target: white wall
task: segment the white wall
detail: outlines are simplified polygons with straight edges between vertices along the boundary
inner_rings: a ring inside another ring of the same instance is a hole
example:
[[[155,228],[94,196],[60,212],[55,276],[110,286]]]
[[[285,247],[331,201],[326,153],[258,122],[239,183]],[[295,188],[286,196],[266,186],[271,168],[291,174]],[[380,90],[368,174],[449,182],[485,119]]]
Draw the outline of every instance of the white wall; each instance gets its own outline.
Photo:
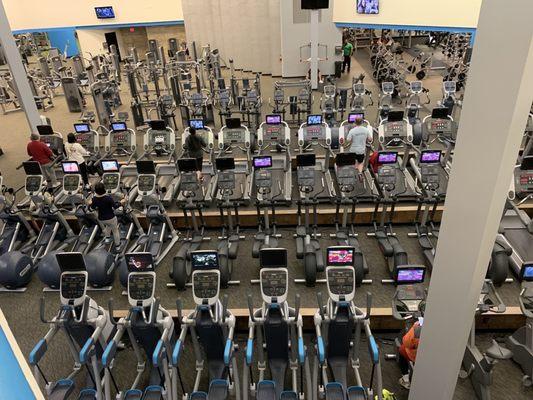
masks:
[[[89,53],[93,55],[102,54],[104,51],[102,44],[106,41],[105,38],[105,33],[112,32],[116,30],[106,29],[88,29],[84,30],[76,30],[77,35],[81,53],[82,53],[85,58],[90,58]],[[121,44],[121,38],[117,29],[117,37],[119,44],[119,51],[124,55],[123,50]]]
[[[300,46],[309,44],[310,38],[310,23],[303,23],[294,20],[294,8],[300,8],[301,0],[281,0],[281,36],[282,58],[282,73],[283,77],[306,76],[309,69],[309,63],[304,61],[300,63]],[[322,74],[334,74],[334,61],[340,60],[340,56],[335,56],[335,46],[342,45],[342,34],[340,29],[335,26],[332,17],[334,4],[339,0],[330,0],[330,8],[326,10],[320,10],[321,16],[319,24],[319,43],[327,46],[327,61],[319,61],[319,69]],[[309,57],[309,49],[303,49],[302,56],[304,59]],[[324,57],[324,48],[319,48],[319,57]],[[309,14],[310,11],[303,10],[303,14]]]
[[[476,28],[482,0],[380,0],[380,13],[376,15],[368,15],[356,14],[356,0],[335,0],[334,8],[333,21],[340,23],[379,24],[384,25],[403,25],[449,27],[455,27]]]
[[[183,14],[181,4],[182,0],[159,0],[155,1],[145,0],[47,0],[41,3],[34,0],[2,0],[13,31],[20,30],[40,29],[60,27],[86,26],[115,24],[142,23],[170,21],[183,21]],[[108,6],[113,6],[117,18],[106,20],[96,19],[94,6]]]
[[[222,57],[227,62],[232,58],[236,68],[250,71],[276,75],[281,75],[280,3],[286,0],[212,0],[208,1],[188,0],[183,0],[182,4],[188,44],[191,48],[193,40],[200,54],[202,46],[209,44],[212,49],[218,48]]]

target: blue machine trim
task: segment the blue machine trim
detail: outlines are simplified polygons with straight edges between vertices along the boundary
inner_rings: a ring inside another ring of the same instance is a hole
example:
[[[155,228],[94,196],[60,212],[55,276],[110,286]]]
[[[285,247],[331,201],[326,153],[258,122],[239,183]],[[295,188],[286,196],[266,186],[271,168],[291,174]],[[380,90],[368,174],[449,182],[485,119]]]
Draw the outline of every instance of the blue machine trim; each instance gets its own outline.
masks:
[[[434,31],[444,32],[471,33],[475,33],[476,28],[464,27],[454,27],[432,26],[406,25],[379,24],[357,23],[337,22],[336,25],[339,28],[351,28],[374,29],[382,29],[405,30]]]
[[[259,391],[260,386],[270,386],[275,387],[275,382],[271,380],[263,380],[259,382],[258,382],[257,386]]]
[[[125,392],[125,397],[126,399],[129,394],[142,396],[142,391],[138,389],[130,389]]]
[[[107,367],[114,356],[114,349],[116,348],[116,344],[114,339],[109,342],[102,356],[102,363],[104,367]]]
[[[37,364],[38,362],[37,358],[41,359],[40,358],[47,348],[47,345],[45,339],[40,339],[39,341],[32,350],[29,356],[29,362],[32,366],[33,365]]]
[[[228,386],[228,381],[224,379],[213,379],[210,383],[209,388],[210,388],[214,385]]]
[[[198,391],[191,393],[191,394],[189,398],[190,400],[201,399],[207,399],[208,394],[206,392],[202,391]]]
[[[92,337],[90,337],[86,342],[80,352],[80,361],[82,364],[87,362],[87,359],[88,353],[94,342]]]
[[[157,367],[158,365],[159,355],[161,352],[163,348],[163,341],[160,339],[157,344],[154,350],[152,357],[152,364]]]
[[[322,335],[317,338],[317,348],[319,361],[322,365],[325,361],[325,347]]]
[[[300,364],[303,364],[305,361],[305,349],[303,339],[304,338],[300,337],[298,339],[298,350],[299,360]]]
[[[172,357],[172,361],[173,365],[177,365],[179,363],[180,355],[181,357],[182,346],[182,342],[181,340],[177,340],[176,344],[173,351]]]
[[[163,388],[161,386],[157,385],[151,385],[145,388],[145,394],[149,392],[162,392],[163,390]]]
[[[342,388],[342,384],[339,382],[328,382],[325,386],[326,388],[331,387],[331,388],[336,387],[338,387]]]
[[[360,392],[365,393],[365,389],[363,387],[359,386],[349,386],[347,390],[347,394],[352,393],[350,392],[362,393]]]
[[[84,389],[80,391],[79,397],[81,398],[83,395],[88,394],[96,396],[97,394],[96,390],[94,389]]]
[[[89,25],[73,26],[56,27],[46,28],[20,29],[12,31],[13,34],[25,33],[42,32],[46,32],[59,30],[72,29],[101,29],[118,28],[141,27],[161,26],[176,25],[184,25],[184,20],[174,20],[170,21],[146,22],[112,24]]]
[[[253,339],[249,339],[247,340],[246,357],[246,362],[249,366],[253,361]]]
[[[230,361],[232,352],[233,344],[231,340],[229,339],[227,339],[224,351],[224,364],[225,362],[226,366],[229,366]]]
[[[376,342],[374,336],[370,336],[368,340],[369,345],[370,355],[374,364],[377,364],[379,361],[379,350]]]

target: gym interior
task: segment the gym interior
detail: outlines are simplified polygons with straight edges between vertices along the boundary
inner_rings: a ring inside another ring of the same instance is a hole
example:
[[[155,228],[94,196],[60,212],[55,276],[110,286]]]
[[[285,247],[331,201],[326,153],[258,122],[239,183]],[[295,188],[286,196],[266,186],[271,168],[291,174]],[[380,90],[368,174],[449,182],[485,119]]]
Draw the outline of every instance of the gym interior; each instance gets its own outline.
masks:
[[[533,4],[530,0],[253,0],[65,1],[2,0],[0,12],[0,399],[55,399],[328,400],[533,399]]]

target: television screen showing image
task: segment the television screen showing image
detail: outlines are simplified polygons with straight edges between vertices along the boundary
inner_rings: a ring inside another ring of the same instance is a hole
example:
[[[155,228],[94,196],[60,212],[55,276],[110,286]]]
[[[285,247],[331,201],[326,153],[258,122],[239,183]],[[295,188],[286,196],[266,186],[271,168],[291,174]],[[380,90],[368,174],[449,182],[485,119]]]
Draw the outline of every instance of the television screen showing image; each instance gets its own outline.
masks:
[[[95,9],[96,15],[98,19],[110,19],[115,18],[114,10],[113,10],[112,6],[105,6],[101,7],[95,7]]]
[[[360,14],[378,14],[379,12],[379,0],[357,0],[357,13]]]

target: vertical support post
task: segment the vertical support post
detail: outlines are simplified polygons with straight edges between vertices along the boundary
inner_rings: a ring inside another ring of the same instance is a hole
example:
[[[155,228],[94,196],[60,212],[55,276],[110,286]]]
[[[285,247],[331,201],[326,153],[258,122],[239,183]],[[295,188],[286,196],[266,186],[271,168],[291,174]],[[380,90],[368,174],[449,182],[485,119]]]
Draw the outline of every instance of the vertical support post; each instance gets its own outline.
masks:
[[[507,192],[533,97],[533,25],[531,19],[533,4],[530,0],[484,0],[482,4],[459,129],[446,201],[446,210],[443,216],[429,292],[425,318],[409,400],[425,400],[431,398],[446,400],[453,399],[458,374],[474,316],[474,311],[483,282],[502,213]],[[495,105],[486,102],[489,96],[497,100]],[[492,114],[497,108],[497,118]]]
[[[310,10],[310,57],[311,85],[313,90],[316,90],[318,87],[318,60],[319,20],[319,10]]]
[[[0,41],[13,78],[14,87],[16,91],[17,97],[24,111],[31,131],[36,132],[36,126],[40,124],[40,117],[28,80],[27,75],[14,39],[3,3],[0,0]]]

